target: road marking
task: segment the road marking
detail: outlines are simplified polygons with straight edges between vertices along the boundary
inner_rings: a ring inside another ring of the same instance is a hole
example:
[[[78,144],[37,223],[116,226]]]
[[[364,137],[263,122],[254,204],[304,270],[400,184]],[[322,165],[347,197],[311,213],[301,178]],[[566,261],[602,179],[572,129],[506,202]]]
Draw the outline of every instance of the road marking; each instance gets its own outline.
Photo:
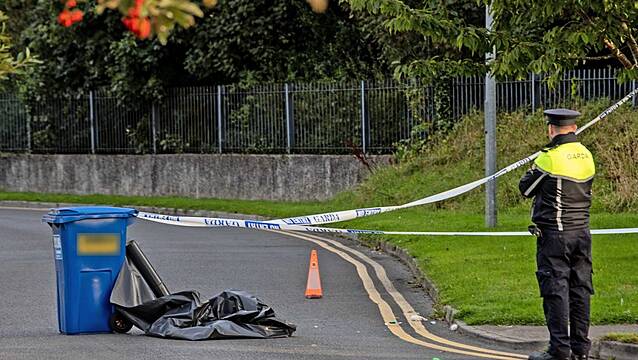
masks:
[[[354,265],[366,291],[369,297],[378,307],[384,322],[388,328],[394,335],[407,342],[435,350],[449,352],[477,357],[505,360],[515,360],[520,359],[522,355],[517,354],[499,355],[493,354],[494,351],[477,347],[472,347],[480,352],[475,352],[453,348],[424,341],[416,338],[405,332],[405,330],[396,322],[396,318],[389,304],[382,298],[366,268],[365,264],[355,259],[347,253],[331,246],[325,242],[338,243],[334,246],[343,245],[331,240],[293,233],[278,231],[271,231],[284,235],[298,238],[312,242],[327,250],[336,254],[348,262]],[[460,347],[470,347],[471,346],[443,339],[430,334],[430,339],[437,341],[436,338],[442,340],[445,345]],[[357,251],[345,247],[350,251],[356,252]],[[394,288],[394,292],[399,292]],[[386,287],[389,293],[391,291]]]
[[[416,313],[416,311],[396,288],[387,275],[384,267],[364,254],[337,241],[318,237],[311,235],[307,235],[316,239],[326,241],[335,246],[345,250],[349,251],[357,256],[373,267],[377,276],[387,291],[399,306],[403,312],[406,320],[418,334],[426,338],[448,345],[470,350],[483,352],[498,355],[527,359],[528,356],[519,354],[497,351],[474,346],[451,341],[430,333],[420,321],[410,321],[410,317]]]

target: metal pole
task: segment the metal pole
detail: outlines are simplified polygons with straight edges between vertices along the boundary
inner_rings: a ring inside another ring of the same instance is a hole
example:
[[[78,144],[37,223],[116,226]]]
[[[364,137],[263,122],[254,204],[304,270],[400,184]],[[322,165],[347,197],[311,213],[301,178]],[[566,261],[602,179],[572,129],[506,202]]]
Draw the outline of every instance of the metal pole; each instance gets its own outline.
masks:
[[[151,112],[151,118],[152,146],[153,154],[157,154],[157,133],[156,129],[157,121],[157,113],[156,115],[157,109],[156,110],[157,104],[153,102]]]
[[[367,152],[367,137],[366,130],[367,132],[366,123],[366,116],[365,93],[365,80],[361,80],[361,127],[362,145],[362,149],[364,154],[368,153]]]
[[[222,103],[222,93],[223,87],[220,85],[218,85],[217,90],[217,114],[218,136],[218,153],[222,154],[223,150],[223,134]]]
[[[31,132],[31,116],[28,112],[27,114],[26,119],[27,143],[27,149],[28,153],[31,153],[32,149]]]
[[[535,75],[533,72],[530,74],[531,78],[531,112],[534,113],[536,112],[536,102],[535,83]]]
[[[293,131],[294,127],[291,108],[290,100],[289,85],[286,83],[284,87],[285,93],[285,105],[286,123],[287,139],[287,143],[286,147],[287,153],[291,153],[291,150],[293,146]]]
[[[96,153],[95,123],[94,102],[94,92],[91,90],[89,93],[89,106],[90,116],[89,114],[90,120],[91,151],[92,155]]]
[[[488,71],[485,82],[485,176],[493,175],[496,171],[496,85],[494,77]],[[496,195],[497,185],[495,179],[486,183],[485,214],[485,223],[488,228],[496,227],[497,222]],[[486,29],[491,32],[493,20],[489,4],[486,8]],[[486,54],[486,63],[491,63],[495,56],[494,52]]]
[[[632,105],[635,109],[637,105],[637,96],[633,96],[632,99]],[[632,80],[632,91],[636,89],[636,80]]]

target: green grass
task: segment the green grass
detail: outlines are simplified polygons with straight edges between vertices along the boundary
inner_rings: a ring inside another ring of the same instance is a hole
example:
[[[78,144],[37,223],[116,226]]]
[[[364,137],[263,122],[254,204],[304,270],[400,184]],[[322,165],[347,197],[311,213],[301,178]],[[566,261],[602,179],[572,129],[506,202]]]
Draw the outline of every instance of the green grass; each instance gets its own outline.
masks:
[[[200,209],[260,215],[275,218],[369,206],[400,204],[458,186],[483,176],[483,145],[482,114],[474,114],[459,124],[449,136],[437,138],[421,151],[411,151],[399,164],[377,169],[364,183],[352,191],[345,192],[326,202],[284,202],[156,197],[152,198],[97,195],[85,196],[27,193],[0,193],[0,200],[13,200],[165,207],[179,209]],[[460,310],[459,317],[470,324],[540,324],[544,323],[535,275],[535,239],[531,237],[440,237],[389,236],[382,238],[408,250],[439,289],[440,305],[449,304]],[[638,227],[638,113],[624,107],[585,133],[582,140],[592,151],[597,161],[598,172],[593,191],[592,228]],[[594,324],[638,323],[638,235],[600,235],[593,238],[594,278],[596,294],[592,299],[592,320]],[[459,197],[439,203],[336,224],[334,226],[365,229],[425,231],[432,230],[484,231],[482,188]],[[541,113],[528,116],[521,113],[499,115],[498,135],[499,143],[499,166],[504,166],[531,154],[547,142]],[[525,169],[520,169],[498,180],[499,227],[495,230],[525,230],[529,222],[529,200],[525,200],[518,194],[517,183]],[[593,118],[608,104],[600,102],[584,106],[581,110],[586,118]]]
[[[451,304],[459,310],[459,317],[470,324],[543,324],[544,320],[535,275],[535,238],[530,236],[522,237],[437,237],[393,236],[384,238],[408,250],[411,255],[417,258],[421,267],[439,288],[441,304]],[[636,252],[638,245],[638,235],[598,236],[593,237],[594,279],[596,294],[592,299],[592,320],[594,324],[635,323],[638,319],[638,264]],[[348,226],[390,230],[484,230],[483,212],[463,212],[452,210],[413,209],[354,221]],[[622,214],[597,213],[592,216],[593,228],[630,227],[638,226],[638,214]],[[529,223],[527,211],[512,211],[499,214],[499,227],[495,230],[524,230]]]
[[[149,206],[176,209],[198,209],[233,213],[259,215],[271,217],[286,217],[290,215],[312,212],[328,211],[330,208],[328,203],[314,202],[290,202],[235,200],[211,199],[197,199],[182,197],[155,197],[104,195],[97,194],[91,195],[50,194],[23,192],[0,192],[0,200],[19,201],[29,201],[63,203],[90,204],[106,204],[116,206]]]
[[[610,333],[601,338],[601,340],[614,341],[631,344],[638,344],[638,333]]]

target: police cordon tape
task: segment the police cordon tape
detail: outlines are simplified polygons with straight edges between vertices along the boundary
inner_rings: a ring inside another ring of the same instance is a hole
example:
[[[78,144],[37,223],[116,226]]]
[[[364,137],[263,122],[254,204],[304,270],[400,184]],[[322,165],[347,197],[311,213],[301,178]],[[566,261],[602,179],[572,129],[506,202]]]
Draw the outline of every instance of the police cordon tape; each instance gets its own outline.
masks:
[[[446,191],[401,205],[356,209],[310,215],[263,221],[253,221],[218,218],[191,217],[173,216],[139,212],[138,217],[151,221],[184,226],[225,227],[238,227],[264,229],[313,232],[334,233],[359,233],[401,235],[454,235],[477,236],[520,236],[528,234],[527,232],[388,232],[373,230],[341,229],[317,227],[313,225],[319,225],[344,221],[422,205],[434,203],[452,198],[468,192],[488,182],[496,179],[532,161],[540,155],[539,151],[527,157],[511,164],[491,175]],[[576,135],[605,118],[638,93],[638,87],[596,117],[578,129]],[[627,228],[623,229],[612,229],[592,230],[592,234],[602,231],[607,234],[635,233],[637,228]]]
[[[429,232],[407,231],[388,231],[372,230],[331,228],[324,227],[280,224],[276,224],[271,221],[261,221],[217,218],[179,216],[167,215],[144,212],[137,213],[138,218],[150,221],[172,225],[191,227],[228,227],[267,230],[277,230],[322,233],[364,234],[405,235],[438,236],[528,236],[532,235],[528,231],[520,232],[515,231],[495,232]],[[602,229],[590,230],[593,235],[615,234],[629,234],[638,233],[638,228],[616,228],[614,229]]]

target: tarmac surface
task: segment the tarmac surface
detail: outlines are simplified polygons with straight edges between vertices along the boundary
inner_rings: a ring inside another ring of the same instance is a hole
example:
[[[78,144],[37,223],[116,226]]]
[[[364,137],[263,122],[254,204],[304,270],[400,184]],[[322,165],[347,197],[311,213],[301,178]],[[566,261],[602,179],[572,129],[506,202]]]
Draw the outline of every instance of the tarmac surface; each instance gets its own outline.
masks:
[[[137,241],[171,291],[196,289],[206,299],[225,289],[232,288],[245,290],[256,295],[275,310],[277,316],[297,325],[297,330],[291,338],[259,340],[217,340],[193,342],[146,337],[137,329],[128,334],[63,335],[58,332],[56,309],[56,284],[50,228],[40,220],[45,211],[0,210],[0,329],[0,359],[269,359],[464,359],[499,358],[491,355],[476,356],[433,349],[424,343],[438,345],[450,350],[450,344],[444,344],[425,338],[408,325],[411,320],[405,316],[372,267],[353,251],[339,249],[354,261],[346,261],[345,257],[319,245],[321,240],[310,241],[280,233],[235,229],[185,228],[147,222],[140,220],[130,227],[128,237]],[[439,336],[459,343],[494,349],[492,345],[451,332],[443,322],[430,323],[432,305],[421,289],[412,285],[413,279],[407,268],[390,256],[367,249],[350,240],[337,240],[349,248],[361,252],[383,267],[392,283],[416,311],[429,320],[423,322],[429,331]],[[322,299],[304,299],[309,259],[311,249],[317,249],[324,295]],[[381,316],[380,307],[372,301],[369,290],[371,286],[376,289],[396,317],[397,324],[388,326]],[[373,279],[364,287],[361,265]],[[395,336],[398,326],[407,336]]]

